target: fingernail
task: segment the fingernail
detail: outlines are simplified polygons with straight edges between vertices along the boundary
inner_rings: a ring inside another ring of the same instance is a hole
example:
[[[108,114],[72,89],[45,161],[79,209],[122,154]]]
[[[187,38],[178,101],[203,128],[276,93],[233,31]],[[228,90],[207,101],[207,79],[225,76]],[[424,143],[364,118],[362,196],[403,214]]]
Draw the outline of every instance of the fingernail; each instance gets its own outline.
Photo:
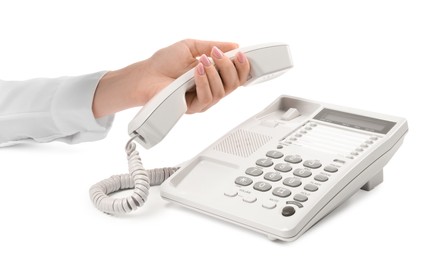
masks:
[[[238,62],[243,63],[246,61],[246,57],[244,53],[240,52],[239,51],[236,55],[236,57],[238,61]]]
[[[202,63],[199,63],[196,68],[197,71],[200,76],[205,75],[205,71],[204,66]]]
[[[221,50],[215,46],[212,49],[212,54],[215,58],[220,59],[223,57],[223,54]]]
[[[204,54],[200,57],[199,61],[203,64],[203,65],[207,67],[212,65],[211,64],[211,63],[208,57]]]

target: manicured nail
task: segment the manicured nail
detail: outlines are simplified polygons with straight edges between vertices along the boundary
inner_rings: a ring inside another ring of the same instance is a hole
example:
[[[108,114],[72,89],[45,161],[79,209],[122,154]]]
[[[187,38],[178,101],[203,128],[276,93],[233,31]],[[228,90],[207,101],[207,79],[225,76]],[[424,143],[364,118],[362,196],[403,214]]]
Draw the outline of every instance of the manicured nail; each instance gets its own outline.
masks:
[[[197,65],[196,69],[199,75],[205,75],[205,71],[204,66],[201,62]]]
[[[207,67],[212,65],[211,64],[211,63],[207,56],[204,54],[200,57],[199,61],[203,64],[203,65]]]
[[[223,54],[221,50],[215,46],[212,49],[212,55],[218,59],[221,59],[223,56]]]
[[[244,53],[240,52],[239,51],[236,55],[236,57],[238,61],[238,62],[243,63],[246,61],[246,57]]]

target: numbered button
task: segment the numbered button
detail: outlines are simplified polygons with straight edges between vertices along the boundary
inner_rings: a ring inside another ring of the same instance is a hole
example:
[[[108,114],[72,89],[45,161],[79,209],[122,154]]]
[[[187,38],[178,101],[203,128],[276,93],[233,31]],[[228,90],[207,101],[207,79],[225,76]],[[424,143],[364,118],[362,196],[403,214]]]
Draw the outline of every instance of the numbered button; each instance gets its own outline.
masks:
[[[274,159],[278,159],[282,157],[283,157],[283,153],[280,152],[275,150],[271,150],[273,151],[268,151],[266,154],[266,156]]]
[[[297,169],[293,172],[294,175],[299,177],[306,178],[312,175],[312,172],[309,170],[301,168]]]
[[[298,155],[289,155],[285,157],[284,160],[285,161],[289,163],[291,163],[296,164],[301,162],[302,160],[302,158]]]
[[[256,190],[264,192],[270,190],[272,187],[269,183],[260,181],[260,182],[255,183],[253,187]]]
[[[284,198],[287,197],[291,195],[291,191],[285,188],[282,187],[278,187],[274,189],[272,193],[273,193],[273,195]]]
[[[272,160],[268,158],[263,158],[265,159],[260,159],[256,161],[256,164],[259,166],[265,167],[269,167],[273,165],[273,161]]]
[[[318,187],[316,185],[310,184],[308,184],[304,186],[304,189],[311,192],[314,192],[318,190]]]
[[[299,178],[295,177],[289,177],[285,179],[284,178],[283,184],[287,186],[293,187],[297,187],[301,185],[302,183]]]
[[[247,169],[246,169],[245,173],[252,176],[258,176],[262,174],[263,174],[263,170],[261,168],[257,167],[251,167]]]
[[[275,182],[281,180],[282,178],[282,176],[277,172],[269,172],[264,175],[264,179]]]
[[[242,186],[247,186],[251,184],[252,184],[253,180],[247,177],[241,176],[236,178],[235,183]]]
[[[303,163],[304,166],[312,169],[316,169],[322,166],[322,164],[317,160],[308,160]]]
[[[274,169],[281,172],[288,172],[292,170],[292,167],[287,163],[279,163],[275,165]]]

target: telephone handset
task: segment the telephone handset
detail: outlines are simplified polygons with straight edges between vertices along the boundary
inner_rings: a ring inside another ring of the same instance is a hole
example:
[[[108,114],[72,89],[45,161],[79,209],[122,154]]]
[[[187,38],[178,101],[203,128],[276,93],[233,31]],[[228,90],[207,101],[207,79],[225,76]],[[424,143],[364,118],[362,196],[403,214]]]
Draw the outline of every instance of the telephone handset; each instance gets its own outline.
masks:
[[[185,98],[185,93],[195,86],[194,79],[194,68],[177,78],[177,79],[151,99],[139,112],[129,124],[128,131],[131,137],[126,146],[129,169],[129,174],[115,175],[94,185],[90,189],[90,197],[95,206],[100,210],[108,214],[127,213],[143,205],[147,198],[150,185],[159,185],[179,168],[167,168],[148,170],[144,169],[138,153],[135,148],[135,140],[148,149],[160,142],[168,133],[187,109]],[[280,43],[268,43],[237,49],[224,54],[233,60],[237,52],[242,51],[248,59],[250,64],[250,74],[245,86],[269,80],[281,75],[294,66],[288,45]],[[117,191],[134,187],[133,194],[125,198],[112,198],[107,195]]]
[[[164,89],[144,106],[129,124],[128,131],[129,135],[135,137],[135,140],[147,149],[151,148],[162,140],[186,111],[187,107],[185,100],[185,92],[189,90],[195,86],[194,79],[194,68],[181,76]],[[289,48],[287,45],[279,43],[269,43],[233,50],[224,54],[230,58],[234,58],[237,52],[241,51],[248,57],[250,64],[250,77],[244,85],[245,86],[269,80],[279,76],[283,74],[293,66]]]

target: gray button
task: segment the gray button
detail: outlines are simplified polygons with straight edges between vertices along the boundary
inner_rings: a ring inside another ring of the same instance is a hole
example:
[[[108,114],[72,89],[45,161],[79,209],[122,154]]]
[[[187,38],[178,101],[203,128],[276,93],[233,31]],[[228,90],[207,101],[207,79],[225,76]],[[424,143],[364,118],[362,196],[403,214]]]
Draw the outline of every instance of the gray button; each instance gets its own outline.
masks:
[[[283,183],[284,185],[292,187],[297,187],[301,185],[302,183],[299,178],[295,177],[289,177],[285,179],[284,178]]]
[[[270,190],[272,187],[269,183],[260,181],[260,182],[255,183],[253,187],[256,190],[264,192]]]
[[[282,215],[286,217],[293,216],[291,215],[295,214],[295,208],[291,206],[285,206],[282,210]]]
[[[327,181],[329,178],[327,176],[321,175],[317,175],[313,178],[318,181],[323,182]]]
[[[326,171],[332,173],[337,172],[338,170],[338,168],[330,165],[329,165],[325,167],[324,166],[324,171]]]
[[[272,209],[276,207],[276,203],[272,201],[265,201],[264,203],[263,201],[262,207],[268,209]]]
[[[318,125],[314,123],[311,123],[310,126],[312,127],[316,127]]]
[[[316,185],[310,184],[308,184],[304,186],[304,189],[311,192],[314,192],[318,190],[318,187]]]
[[[361,144],[360,147],[363,148],[368,148],[368,145],[366,144]]]
[[[265,159],[260,159],[256,161],[256,163],[258,166],[267,167],[271,166],[273,165],[273,161],[272,160],[268,158],[263,158]]]
[[[297,169],[292,173],[296,176],[305,178],[311,176],[312,174],[313,173],[309,170],[301,168]]]
[[[308,126],[306,126],[305,129],[308,130],[312,130],[312,128]]]
[[[272,150],[273,151],[268,151],[266,154],[266,156],[271,158],[276,159],[283,157],[283,153],[282,153],[278,151]]]
[[[287,197],[291,195],[291,191],[285,188],[281,187],[277,187],[272,191],[273,195],[284,198],[285,197]]]
[[[256,201],[258,199],[255,197],[250,195],[246,195],[243,197],[243,201],[248,203],[252,203]]]
[[[374,141],[368,140],[364,142],[369,145],[374,143],[372,142]]]
[[[297,141],[297,138],[293,137],[291,137],[290,140],[293,141]]]
[[[308,160],[303,163],[304,166],[309,168],[316,169],[322,166],[322,164],[317,160]]]
[[[295,133],[295,137],[300,138],[298,137],[302,137],[302,135],[297,133],[296,135]]]
[[[346,163],[344,160],[334,159],[334,162],[344,164]]]
[[[351,152],[351,155],[356,156],[360,155],[356,152]]]
[[[253,182],[252,179],[251,179],[247,177],[241,176],[236,178],[235,183],[242,186],[247,186],[251,184]]]
[[[302,204],[296,201],[286,201],[286,204],[290,204],[295,205],[300,208],[304,207],[303,206]]]
[[[358,148],[354,150],[358,152],[362,152],[365,151],[361,148]]]
[[[354,157],[352,156],[346,156],[346,158],[350,159],[354,159]]]
[[[247,169],[246,169],[245,173],[249,175],[256,176],[262,175],[263,171],[261,168],[257,167],[251,167]]]
[[[283,147],[283,145],[277,145],[277,149],[282,149]]]
[[[370,136],[370,140],[376,141],[377,139],[378,141],[378,137],[376,136],[372,136],[371,138]]]
[[[308,132],[305,130],[301,130],[300,133],[302,134],[306,134]]]
[[[294,200],[301,202],[304,202],[308,200],[308,197],[304,195],[300,194],[296,194],[294,197]]]
[[[302,158],[298,155],[289,155],[285,157],[284,160],[285,161],[287,162],[296,164],[301,162],[302,160]]]
[[[287,163],[279,163],[275,165],[274,169],[281,172],[288,172],[292,170],[292,167]]]
[[[281,180],[282,178],[282,176],[277,172],[269,172],[264,175],[264,179],[275,182]]]

